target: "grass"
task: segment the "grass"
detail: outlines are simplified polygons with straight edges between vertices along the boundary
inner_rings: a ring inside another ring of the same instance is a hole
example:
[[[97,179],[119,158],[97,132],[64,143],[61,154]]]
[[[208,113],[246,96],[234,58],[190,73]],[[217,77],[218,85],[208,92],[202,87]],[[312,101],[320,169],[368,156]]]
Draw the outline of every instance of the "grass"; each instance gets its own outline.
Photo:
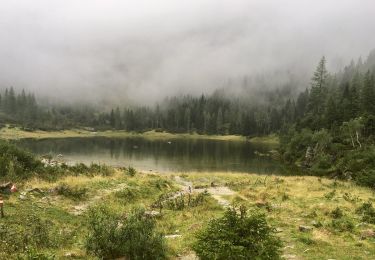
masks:
[[[361,215],[355,211],[367,201],[374,203],[374,192],[367,188],[357,186],[351,182],[342,182],[318,177],[292,176],[283,177],[221,172],[213,173],[199,172],[158,174],[142,173],[137,172],[134,176],[129,176],[124,169],[116,169],[112,176],[65,176],[56,182],[50,182],[33,179],[19,185],[20,192],[32,188],[38,188],[46,192],[44,194],[28,193],[24,199],[19,199],[20,193],[13,194],[5,198],[5,208],[6,218],[1,221],[5,224],[17,223],[22,226],[27,226],[25,216],[35,214],[42,219],[52,221],[56,245],[38,249],[42,253],[55,255],[59,259],[68,254],[73,254],[79,259],[95,259],[95,257],[86,254],[83,245],[87,231],[84,209],[76,215],[76,208],[93,206],[102,203],[119,212],[128,212],[132,207],[141,205],[150,210],[158,211],[160,209],[150,207],[161,195],[175,192],[181,188],[178,179],[193,183],[193,187],[200,187],[225,186],[233,190],[233,194],[215,195],[236,205],[242,204],[266,213],[268,221],[277,229],[284,244],[283,254],[293,255],[298,259],[369,259],[375,255],[375,238],[360,239],[363,230],[374,229],[375,225],[363,222]],[[179,255],[190,255],[195,232],[207,224],[209,220],[222,215],[224,210],[213,196],[209,196],[203,203],[195,207],[187,207],[181,210],[162,209],[161,215],[157,217],[157,228],[167,235],[182,235],[167,239],[170,259],[175,259]],[[62,183],[74,187],[86,188],[85,199],[79,200],[48,191]],[[311,231],[305,232],[298,231],[300,225],[313,227]]]
[[[270,144],[278,144],[278,138],[276,135],[272,135],[263,137],[256,137],[249,139],[243,136],[235,135],[203,135],[195,133],[190,133],[178,134],[163,132],[149,131],[141,133],[122,131],[124,130],[113,130],[93,132],[91,131],[76,129],[57,131],[43,131],[39,130],[31,131],[25,131],[17,127],[12,127],[6,126],[0,130],[0,138],[8,140],[13,140],[29,138],[34,139],[62,138],[85,137],[99,137],[118,138],[141,137],[147,139],[202,139],[224,141],[247,141],[259,143],[260,142]]]

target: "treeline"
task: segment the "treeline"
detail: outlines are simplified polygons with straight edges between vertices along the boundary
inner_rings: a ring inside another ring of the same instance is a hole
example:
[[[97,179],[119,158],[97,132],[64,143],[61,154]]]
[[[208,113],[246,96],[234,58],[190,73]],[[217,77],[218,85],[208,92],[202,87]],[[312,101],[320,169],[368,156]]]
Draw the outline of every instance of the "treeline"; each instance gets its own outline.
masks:
[[[178,132],[194,132],[202,134],[235,134],[249,136],[266,135],[272,133],[280,134],[281,140],[280,151],[284,161],[292,164],[296,164],[313,173],[328,174],[342,177],[355,178],[358,182],[373,186],[375,182],[375,147],[374,143],[375,129],[375,51],[373,51],[365,61],[352,62],[339,73],[331,74],[327,71],[325,57],[321,59],[311,80],[311,86],[295,96],[290,86],[271,90],[250,89],[254,96],[232,96],[218,91],[210,95],[171,97],[154,106],[130,107],[126,105],[105,111],[99,111],[99,108],[84,106],[51,106],[38,104],[33,93],[15,93],[13,88],[5,89],[0,98],[0,123],[17,123],[30,130],[37,129],[52,130],[76,127],[89,127],[95,130],[114,129],[132,131],[145,131],[154,129],[159,131]]]
[[[312,78],[310,88],[300,94],[296,100],[288,102],[284,108],[290,121],[280,129],[281,142],[280,149],[283,158],[286,162],[296,164],[314,174],[330,175],[342,178],[355,179],[358,183],[375,188],[375,85],[375,52],[372,53],[364,64],[361,60],[356,64],[353,62],[338,74],[328,74],[326,67],[326,59],[322,58]]]
[[[19,94],[15,94],[14,90],[11,88],[4,91],[0,116],[1,123],[18,123],[29,129],[56,130],[75,127],[88,127],[98,130],[105,130],[112,129],[142,132],[153,129],[175,133],[186,132],[204,134],[235,134],[248,136],[265,135],[279,131],[282,125],[290,121],[289,116],[284,110],[284,104],[291,95],[291,91],[287,89],[263,92],[257,102],[249,102],[247,98],[230,97],[218,91],[211,95],[203,95],[199,97],[187,96],[167,98],[162,102],[152,107],[143,106],[137,107],[124,106],[111,109],[106,113],[94,107],[62,106],[53,106],[41,105],[36,102],[33,94],[27,94],[23,91]]]
[[[21,93],[16,94],[12,86],[0,94],[0,107],[2,114],[3,120],[15,121],[28,122],[26,121],[33,122],[36,118],[38,108],[36,100],[34,94],[26,93],[23,89]]]

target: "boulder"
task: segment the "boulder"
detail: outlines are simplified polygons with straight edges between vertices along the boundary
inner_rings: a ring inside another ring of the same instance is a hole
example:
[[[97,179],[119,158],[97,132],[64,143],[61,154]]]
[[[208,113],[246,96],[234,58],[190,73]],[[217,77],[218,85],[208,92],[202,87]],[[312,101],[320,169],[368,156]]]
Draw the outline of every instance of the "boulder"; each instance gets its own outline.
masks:
[[[157,217],[161,215],[162,214],[158,211],[151,210],[153,211],[146,211],[145,214],[147,217]]]
[[[313,230],[313,228],[309,226],[300,225],[299,227],[299,231],[304,232],[309,232]]]
[[[315,227],[316,228],[322,227],[323,226],[321,222],[319,221],[315,221],[315,220],[311,222],[311,225]]]

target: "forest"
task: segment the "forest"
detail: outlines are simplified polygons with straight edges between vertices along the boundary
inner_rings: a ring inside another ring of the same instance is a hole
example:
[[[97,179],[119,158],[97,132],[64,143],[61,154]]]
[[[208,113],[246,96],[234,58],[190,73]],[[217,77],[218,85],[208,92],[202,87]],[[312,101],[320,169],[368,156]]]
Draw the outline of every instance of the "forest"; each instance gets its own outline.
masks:
[[[26,130],[31,131],[35,129],[46,130],[55,130],[84,127],[94,130],[121,130],[142,132],[148,130],[165,131],[173,133],[193,133],[213,135],[223,135],[232,134],[250,137],[277,134],[280,138],[280,154],[283,161],[314,174],[331,175],[343,178],[354,178],[358,183],[372,186],[375,182],[374,166],[375,162],[375,51],[372,51],[365,61],[352,62],[337,74],[327,72],[325,56],[320,60],[312,77],[310,86],[297,95],[291,86],[286,86],[281,89],[255,90],[256,99],[245,96],[230,96],[219,89],[210,95],[173,97],[167,98],[154,106],[118,106],[103,112],[93,106],[53,105],[39,104],[34,94],[24,92],[16,93],[13,87],[5,89],[0,97],[1,122],[19,124]]]

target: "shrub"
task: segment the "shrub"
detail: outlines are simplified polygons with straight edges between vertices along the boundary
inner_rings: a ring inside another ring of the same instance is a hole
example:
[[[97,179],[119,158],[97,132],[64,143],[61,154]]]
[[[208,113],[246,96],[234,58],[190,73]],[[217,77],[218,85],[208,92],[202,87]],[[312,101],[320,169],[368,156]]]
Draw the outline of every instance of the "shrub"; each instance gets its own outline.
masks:
[[[171,181],[168,180],[163,178],[157,177],[158,178],[149,181],[148,184],[150,187],[157,188],[159,190],[167,189],[168,188],[172,187],[172,185]]]
[[[118,198],[129,202],[130,201],[134,202],[135,201],[142,197],[142,195],[138,188],[132,187],[126,187],[114,193],[114,196]]]
[[[14,253],[18,253],[27,252],[28,248],[40,249],[52,247],[56,247],[56,234],[51,221],[42,219],[37,215],[32,213],[28,215],[24,216],[24,222],[0,224],[0,252],[8,253],[9,254]]]
[[[99,174],[103,176],[110,176],[114,173],[114,169],[112,167],[102,164],[98,164],[92,163],[89,168],[88,171],[92,173]]]
[[[166,244],[162,235],[155,230],[155,220],[145,215],[144,209],[137,208],[133,210],[126,218],[112,211],[108,207],[100,206],[99,207],[90,209],[88,215],[88,224],[89,232],[86,241],[86,247],[87,251],[92,253],[101,258],[110,259],[121,257],[126,257],[126,259],[166,259]]]
[[[126,174],[132,177],[136,175],[136,171],[135,168],[134,168],[130,166],[126,169]]]
[[[63,183],[58,186],[55,189],[58,195],[61,195],[72,199],[77,200],[83,199],[86,195],[87,191],[87,188],[83,187],[68,186],[70,185]]]
[[[334,198],[336,194],[336,190],[334,190],[332,191],[327,193],[323,196],[327,199],[330,200]]]
[[[312,245],[316,243],[313,238],[312,238],[310,234],[302,233],[300,237],[298,238],[298,242],[299,241],[307,245]]]
[[[203,259],[280,259],[280,254],[281,242],[279,238],[275,236],[275,230],[268,225],[264,214],[253,212],[248,215],[245,208],[241,207],[239,214],[234,207],[229,209],[225,212],[223,217],[210,221],[207,227],[196,235],[197,239],[193,246],[193,248],[199,257]]]
[[[346,217],[344,217],[337,219],[333,219],[331,223],[331,227],[336,230],[341,232],[348,231],[353,231],[355,226],[352,220]]]
[[[0,177],[11,177],[12,179],[16,178],[23,179],[29,177],[33,174],[38,170],[42,169],[42,163],[33,156],[32,154],[20,149],[15,146],[5,142],[0,142]]]
[[[369,202],[363,203],[356,211],[356,213],[362,215],[362,220],[369,223],[374,224],[375,224],[375,209],[370,201]]]
[[[343,215],[344,215],[342,210],[338,207],[335,207],[337,208],[333,210],[330,215],[334,218],[337,219],[343,217]]]

